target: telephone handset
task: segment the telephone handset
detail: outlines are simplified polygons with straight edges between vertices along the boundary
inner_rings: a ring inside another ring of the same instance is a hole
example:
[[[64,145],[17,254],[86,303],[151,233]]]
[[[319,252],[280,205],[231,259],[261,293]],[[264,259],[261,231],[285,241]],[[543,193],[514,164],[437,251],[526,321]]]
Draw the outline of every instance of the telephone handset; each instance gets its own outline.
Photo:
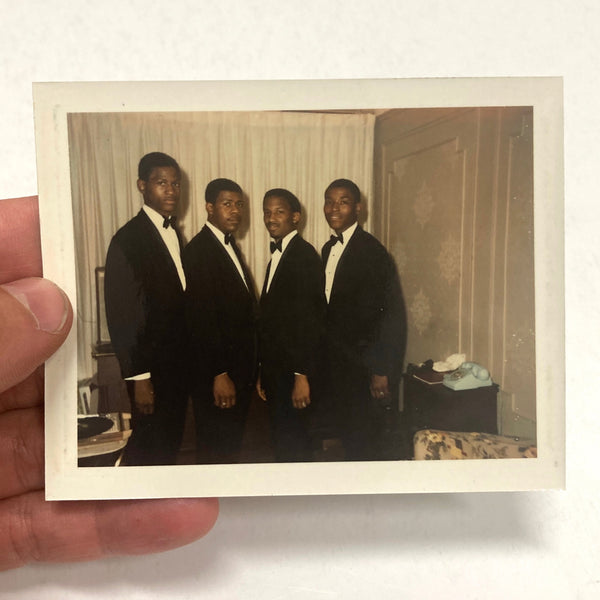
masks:
[[[473,389],[481,387],[492,386],[492,381],[489,372],[485,367],[473,362],[464,362],[459,368],[452,372],[444,375],[443,382],[444,385],[454,390],[464,390]]]

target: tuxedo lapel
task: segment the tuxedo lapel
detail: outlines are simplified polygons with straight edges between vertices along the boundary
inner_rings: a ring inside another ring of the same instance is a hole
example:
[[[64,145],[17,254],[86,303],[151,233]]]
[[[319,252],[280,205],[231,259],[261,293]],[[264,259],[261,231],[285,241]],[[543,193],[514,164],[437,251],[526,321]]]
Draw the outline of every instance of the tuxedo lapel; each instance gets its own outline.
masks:
[[[143,209],[138,214],[139,221],[142,234],[142,244],[147,246],[149,239],[151,242],[151,246],[154,250],[161,258],[167,270],[163,275],[167,276],[178,282],[180,288],[183,292],[183,287],[176,266],[170,253],[163,239],[155,226]],[[176,233],[181,251],[182,243],[178,230]]]
[[[295,244],[299,238],[299,236],[297,233],[289,242],[286,247],[280,259],[275,272],[268,291],[266,291],[266,287],[271,266],[271,260],[269,263],[267,274],[265,278],[265,286],[263,289],[263,293],[269,293],[274,287],[277,283],[281,276],[282,271],[286,268],[285,264],[288,257],[289,259],[289,253],[293,253]]]
[[[347,246],[341,256],[338,263],[334,277],[330,297],[330,303],[335,296],[337,291],[345,285],[348,280],[352,270],[347,268],[348,265],[352,265],[357,248],[360,248],[363,232],[359,225],[350,239],[344,242]],[[333,244],[328,242],[329,246],[327,250],[328,257]]]
[[[332,240],[328,240],[323,247],[322,252],[322,259],[323,265],[326,265],[333,245],[331,241]]]
[[[237,244],[234,246],[234,250],[239,261],[244,275],[246,285],[245,285],[254,303],[256,303],[256,297],[254,288],[253,283],[253,279],[251,274],[245,262]],[[241,284],[244,284],[243,280]]]
[[[240,274],[235,263],[221,242],[206,224],[203,229],[213,249],[215,257],[221,264],[223,271],[223,275],[229,278],[232,283],[236,282],[244,288],[250,295],[254,301],[256,301],[254,291],[251,282],[250,274],[247,268],[237,245],[231,245],[240,263],[246,283]]]
[[[267,287],[271,269],[272,261],[270,260],[268,264],[266,272],[262,289],[261,294],[261,298],[265,297],[267,294]]]

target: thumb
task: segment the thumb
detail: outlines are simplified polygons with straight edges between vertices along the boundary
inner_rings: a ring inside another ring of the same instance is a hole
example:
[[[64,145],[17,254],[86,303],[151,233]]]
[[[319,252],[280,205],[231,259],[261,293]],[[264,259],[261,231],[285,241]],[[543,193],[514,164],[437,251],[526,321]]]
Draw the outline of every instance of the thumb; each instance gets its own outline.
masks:
[[[28,278],[0,285],[0,392],[10,388],[23,380],[58,349],[65,339],[71,327],[73,315],[69,300],[63,292],[52,282],[39,278]]]

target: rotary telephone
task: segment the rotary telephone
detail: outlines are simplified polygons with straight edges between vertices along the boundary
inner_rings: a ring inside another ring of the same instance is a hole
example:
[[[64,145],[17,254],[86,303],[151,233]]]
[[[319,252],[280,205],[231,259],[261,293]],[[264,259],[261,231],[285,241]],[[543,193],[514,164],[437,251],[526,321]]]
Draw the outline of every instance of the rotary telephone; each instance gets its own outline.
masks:
[[[479,364],[472,362],[464,362],[459,368],[452,372],[443,376],[443,384],[447,387],[454,390],[466,390],[489,386],[493,384],[488,370]]]

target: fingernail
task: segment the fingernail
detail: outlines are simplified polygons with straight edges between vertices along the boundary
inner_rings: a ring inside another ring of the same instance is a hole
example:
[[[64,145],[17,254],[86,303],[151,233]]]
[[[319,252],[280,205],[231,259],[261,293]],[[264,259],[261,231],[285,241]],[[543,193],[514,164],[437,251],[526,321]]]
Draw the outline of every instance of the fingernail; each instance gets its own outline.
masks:
[[[24,306],[28,309],[36,321],[38,329],[51,333],[55,333],[61,330],[67,320],[69,303],[65,294],[56,285],[49,281],[41,278],[28,278],[0,286],[14,297]]]

